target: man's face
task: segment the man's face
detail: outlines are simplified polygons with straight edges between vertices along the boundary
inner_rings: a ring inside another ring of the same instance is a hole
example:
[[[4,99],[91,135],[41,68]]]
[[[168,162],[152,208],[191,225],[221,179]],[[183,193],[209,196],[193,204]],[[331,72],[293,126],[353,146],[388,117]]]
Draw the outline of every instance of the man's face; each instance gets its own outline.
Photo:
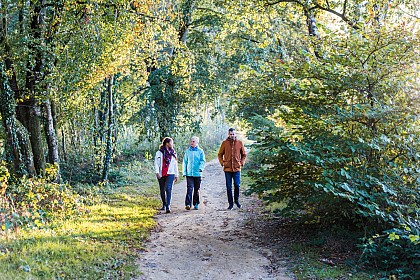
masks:
[[[196,139],[191,139],[190,142],[190,146],[194,148],[197,147],[198,143]]]
[[[229,131],[228,137],[231,139],[235,139],[236,137],[235,131]]]

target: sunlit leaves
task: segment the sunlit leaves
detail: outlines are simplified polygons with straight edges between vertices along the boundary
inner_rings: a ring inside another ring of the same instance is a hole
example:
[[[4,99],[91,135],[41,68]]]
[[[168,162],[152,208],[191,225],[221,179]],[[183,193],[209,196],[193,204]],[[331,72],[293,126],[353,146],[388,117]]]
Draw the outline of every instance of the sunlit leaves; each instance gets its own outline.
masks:
[[[264,58],[269,63],[261,63],[257,54],[253,56],[253,61],[239,68],[244,73],[236,76],[243,80],[237,112],[251,123],[250,135],[260,142],[255,146],[261,162],[261,170],[253,175],[256,180],[255,191],[271,202],[287,201],[291,213],[300,210],[312,215],[315,211],[332,211],[334,203],[331,195],[340,201],[346,201],[347,208],[340,208],[353,214],[381,220],[394,224],[411,211],[419,211],[411,204],[418,199],[418,172],[413,169],[416,164],[414,154],[418,153],[419,144],[408,139],[418,139],[419,135],[413,128],[418,126],[413,118],[418,112],[418,105],[412,106],[416,93],[415,71],[419,55],[416,47],[419,43],[418,32],[404,25],[400,19],[395,22],[390,21],[396,15],[391,13],[381,19],[380,24],[375,24],[375,14],[370,13],[371,6],[367,5],[365,10],[361,11],[363,26],[348,33],[342,32],[331,24],[332,15],[327,12],[317,15],[323,20],[319,38],[306,38],[302,32],[298,37],[300,44],[292,45],[293,37],[281,39],[289,56],[281,59],[274,53],[270,53]],[[262,118],[255,118],[256,114],[272,122],[262,122]],[[326,210],[326,199],[331,209]]]

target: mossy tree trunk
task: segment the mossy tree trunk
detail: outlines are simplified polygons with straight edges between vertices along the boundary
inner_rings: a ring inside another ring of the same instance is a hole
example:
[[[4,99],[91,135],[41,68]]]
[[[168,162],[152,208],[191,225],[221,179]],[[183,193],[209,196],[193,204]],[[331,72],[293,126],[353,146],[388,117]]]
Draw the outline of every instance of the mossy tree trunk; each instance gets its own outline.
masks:
[[[107,181],[109,172],[110,165],[113,154],[113,145],[114,141],[113,140],[115,127],[114,96],[113,92],[114,80],[114,75],[111,75],[105,79],[107,87],[106,93],[107,93],[108,118],[108,122],[106,142],[106,148],[105,152],[103,170],[102,177],[102,181]]]
[[[14,171],[15,174],[32,176],[36,175],[34,165],[31,145],[28,133],[26,129],[19,121],[16,117],[16,110],[15,91],[11,90],[13,88],[17,89],[16,80],[13,74],[10,79],[5,75],[7,69],[11,70],[11,65],[10,61],[6,59],[6,63],[0,60],[0,74],[1,72],[0,81],[0,113],[6,136],[6,157],[9,168]]]

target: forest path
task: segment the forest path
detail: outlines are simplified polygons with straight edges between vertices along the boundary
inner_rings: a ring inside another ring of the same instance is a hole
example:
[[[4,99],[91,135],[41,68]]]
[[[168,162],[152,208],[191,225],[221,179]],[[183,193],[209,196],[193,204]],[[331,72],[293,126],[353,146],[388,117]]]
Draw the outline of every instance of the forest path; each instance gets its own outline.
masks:
[[[266,232],[253,228],[252,219],[261,219],[254,210],[261,207],[255,207],[255,198],[245,196],[241,194],[242,209],[238,209],[236,205],[232,211],[226,210],[228,205],[227,200],[224,173],[217,159],[208,162],[203,173],[203,179],[200,191],[200,210],[185,210],[184,203],[186,191],[186,181],[184,180],[174,185],[171,206],[172,213],[168,214],[161,212],[155,217],[158,225],[155,231],[151,233],[150,242],[148,242],[139,262],[139,267],[143,274],[138,279],[222,279],[294,279],[287,276],[284,259],[275,256],[275,252],[264,241]],[[251,215],[247,209],[253,209]]]

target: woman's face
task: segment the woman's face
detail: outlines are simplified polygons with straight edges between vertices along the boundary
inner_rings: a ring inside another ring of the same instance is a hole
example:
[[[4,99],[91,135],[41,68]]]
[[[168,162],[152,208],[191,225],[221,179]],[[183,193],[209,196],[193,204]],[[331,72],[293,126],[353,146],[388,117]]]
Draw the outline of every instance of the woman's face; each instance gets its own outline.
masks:
[[[167,142],[166,146],[169,148],[173,148],[173,140],[169,140],[171,141]]]

